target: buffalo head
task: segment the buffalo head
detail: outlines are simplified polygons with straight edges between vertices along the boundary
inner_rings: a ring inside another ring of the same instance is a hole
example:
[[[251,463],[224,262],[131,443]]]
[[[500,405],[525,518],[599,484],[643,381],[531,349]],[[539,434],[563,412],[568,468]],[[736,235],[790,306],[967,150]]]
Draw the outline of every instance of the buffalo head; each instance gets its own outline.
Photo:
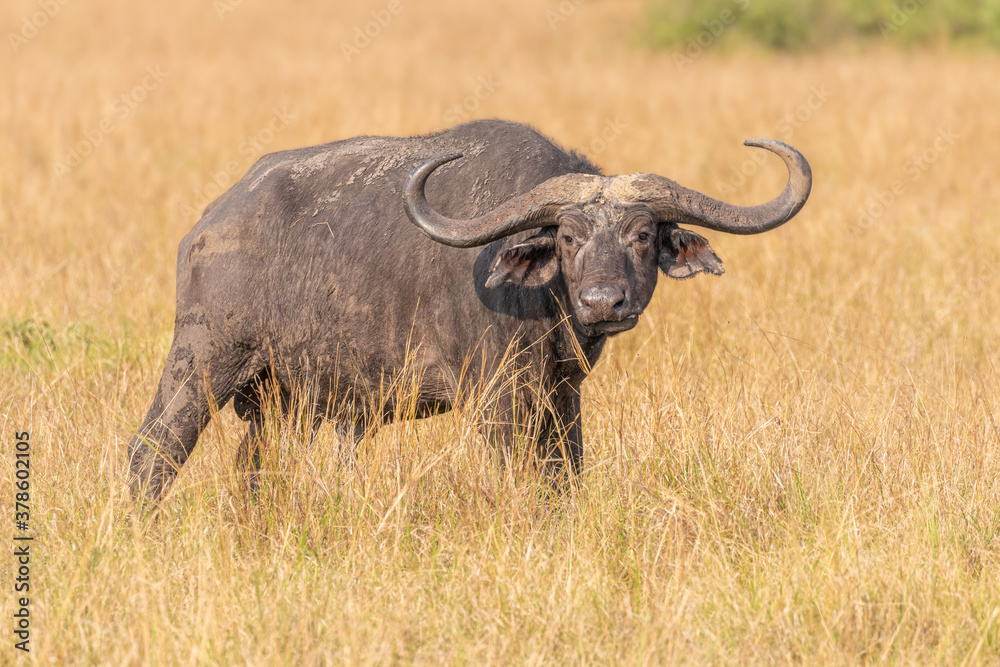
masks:
[[[792,218],[803,207],[811,188],[811,170],[805,158],[795,149],[777,140],[746,141],[747,145],[769,149],[784,160],[790,175],[784,191],[771,202],[751,207],[734,206],[683,187],[662,176],[643,173],[615,176],[573,173],[554,177],[477,218],[457,221],[442,216],[429,205],[424,190],[426,180],[437,167],[463,156],[459,154],[442,155],[425,161],[410,174],[404,187],[404,206],[411,221],[437,242],[456,247],[474,247],[531,229],[541,230],[534,236],[503,248],[495,259],[485,286],[494,287],[506,282],[527,286],[543,285],[560,275],[578,323],[587,334],[613,334],[633,328],[653,295],[659,269],[672,278],[685,279],[702,272],[718,275],[724,272],[720,261],[706,239],[677,225],[687,224],[735,234],[754,234],[774,229]]]

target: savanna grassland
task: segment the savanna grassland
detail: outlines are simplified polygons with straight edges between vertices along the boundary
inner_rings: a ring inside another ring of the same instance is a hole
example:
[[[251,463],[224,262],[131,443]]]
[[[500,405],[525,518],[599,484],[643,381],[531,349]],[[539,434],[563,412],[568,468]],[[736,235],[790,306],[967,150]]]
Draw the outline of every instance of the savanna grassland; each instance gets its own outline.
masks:
[[[490,664],[822,663],[995,664],[1000,661],[1000,194],[1000,58],[984,51],[897,50],[891,37],[865,46],[794,56],[707,46],[695,59],[648,48],[638,36],[644,12],[637,2],[552,3],[530,0],[495,3],[406,0],[363,49],[343,48],[386,2],[232,3],[187,0],[159,5],[103,0],[68,2],[23,42],[9,40],[41,6],[30,0],[9,0],[0,12],[8,44],[0,49],[0,483],[4,507],[0,661],[127,664],[457,663]],[[479,116],[528,121],[563,145],[583,150],[609,173],[651,171],[739,204],[761,203],[780,191],[786,172],[775,157],[756,164],[744,138],[772,137],[791,142],[810,159],[816,180],[810,201],[794,222],[766,235],[740,238],[705,232],[728,269],[724,276],[662,283],[637,329],[613,339],[585,387],[586,471],[560,496],[527,470],[499,469],[477,432],[473,410],[396,424],[365,440],[356,469],[341,468],[334,429],[324,427],[312,443],[291,425],[273,433],[261,496],[248,495],[233,460],[243,427],[228,406],[213,420],[154,521],[137,518],[126,492],[126,445],[148,407],[172,337],[176,246],[204,205],[264,153],[358,135],[428,133]],[[12,648],[14,432],[29,431],[32,448],[31,654]]]

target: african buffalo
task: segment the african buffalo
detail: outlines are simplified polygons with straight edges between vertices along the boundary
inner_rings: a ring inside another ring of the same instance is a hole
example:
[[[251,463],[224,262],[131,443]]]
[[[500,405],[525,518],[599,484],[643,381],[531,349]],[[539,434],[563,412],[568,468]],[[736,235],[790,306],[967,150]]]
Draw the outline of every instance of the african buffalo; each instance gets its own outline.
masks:
[[[483,422],[486,435],[505,453],[524,436],[543,454],[578,471],[583,458],[579,387],[608,337],[632,328],[651,299],[659,272],[680,280],[702,272],[723,274],[721,262],[704,238],[677,225],[682,223],[735,234],[763,233],[788,221],[803,207],[811,188],[811,170],[800,152],[774,139],[746,142],[779,155],[791,174],[782,194],[766,204],[744,208],[723,203],[653,174],[606,176],[582,155],[565,151],[527,125],[481,120],[426,137],[363,137],[263,156],[242,179],[210,205],[178,248],[175,335],[155,397],[129,448],[132,488],[137,497],[158,498],[192,451],[215,406],[229,402],[249,425],[240,452],[256,452],[260,440],[262,396],[268,386],[285,398],[297,387],[306,387],[316,415],[331,420],[349,443],[393,418],[396,411],[385,391],[406,367],[417,376],[415,413],[423,416],[451,408],[467,390],[497,371],[502,357],[513,361],[521,382],[500,382]]]

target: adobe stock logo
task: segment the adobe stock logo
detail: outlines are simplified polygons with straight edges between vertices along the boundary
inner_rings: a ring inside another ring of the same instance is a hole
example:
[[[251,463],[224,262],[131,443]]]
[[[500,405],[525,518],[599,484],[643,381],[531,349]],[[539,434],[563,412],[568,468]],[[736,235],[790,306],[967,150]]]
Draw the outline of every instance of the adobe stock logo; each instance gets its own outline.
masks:
[[[910,19],[928,0],[904,0],[901,4],[892,4],[892,11],[888,21],[880,18],[877,24],[883,39],[887,39],[901,30]]]
[[[786,142],[791,140],[796,131],[812,120],[815,114],[834,96],[834,92],[828,89],[825,84],[810,87],[809,94],[805,100],[792,111],[786,113],[775,125],[775,130]],[[763,150],[754,150],[737,166],[732,167],[730,179],[726,182],[717,182],[716,186],[722,195],[732,194],[748,182],[770,158],[770,152]]]
[[[750,5],[750,0],[732,0],[733,8],[723,9],[715,19],[702,21],[703,30],[688,39],[683,50],[673,53],[673,59],[678,71],[682,72],[699,58],[721,37],[728,27],[734,24],[741,13],[746,11]]]
[[[223,168],[213,174],[200,186],[193,191],[190,199],[180,205],[179,215],[191,219],[199,219],[206,207],[234,183],[245,169],[248,161],[261,155],[278,134],[296,124],[299,119],[298,109],[290,109],[282,106],[273,108],[271,118],[254,132],[246,137],[237,147],[239,159],[235,158],[228,161]]]
[[[461,102],[455,104],[448,108],[444,115],[445,123],[456,125],[468,120],[471,114],[478,110],[482,103],[491,97],[501,84],[494,74],[478,77],[477,84],[470,94],[465,97]]]
[[[950,127],[939,128],[934,138],[926,148],[905,161],[902,168],[906,180],[898,178],[893,180],[886,189],[880,189],[869,195],[864,205],[857,208],[857,222],[850,230],[856,236],[864,233],[875,225],[889,210],[895,203],[909,191],[913,184],[917,183],[945,152],[949,151],[962,136]]]
[[[150,65],[145,68],[145,75],[137,85],[114,100],[111,106],[111,112],[99,121],[97,126],[84,130],[83,135],[70,149],[65,152],[62,159],[53,165],[53,174],[58,178],[62,178],[81,165],[103,142],[106,137],[116,131],[122,122],[126,120],[169,75],[157,65]]]
[[[607,118],[604,122],[600,135],[593,138],[588,145],[589,150],[588,154],[595,157],[605,152],[629,127],[629,125],[616,116],[614,119]]]
[[[31,40],[39,34],[49,23],[71,0],[37,0],[38,10],[23,17],[21,23],[19,32],[8,32],[8,40],[15,56]]]
[[[546,10],[545,15],[551,31],[555,31],[559,26],[570,18],[586,0],[562,0],[558,6],[558,11],[550,9]]]
[[[372,20],[354,28],[354,36],[351,44],[343,40],[340,44],[340,49],[347,63],[349,63],[365,49],[369,47],[390,25],[397,16],[405,10],[402,0],[390,0],[384,9],[374,10],[370,12]]]
[[[796,131],[813,118],[814,114],[822,108],[833,95],[824,84],[810,88],[810,94],[803,104],[799,105],[793,112],[788,112],[774,127],[784,140],[790,139]]]

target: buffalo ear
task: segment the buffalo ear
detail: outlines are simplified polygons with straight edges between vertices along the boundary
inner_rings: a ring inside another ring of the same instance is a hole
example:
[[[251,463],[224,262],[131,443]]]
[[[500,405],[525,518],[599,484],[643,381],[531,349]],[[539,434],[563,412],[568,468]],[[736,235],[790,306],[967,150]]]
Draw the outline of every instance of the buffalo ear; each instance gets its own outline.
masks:
[[[495,288],[506,282],[527,287],[533,287],[546,284],[555,276],[559,268],[555,250],[555,240],[552,235],[539,235],[530,238],[514,246],[502,249],[495,259],[489,276],[485,284],[486,288]]]
[[[715,254],[707,240],[699,235],[685,229],[663,227],[661,231],[661,248],[658,261],[660,269],[668,276],[675,279],[686,279],[703,272],[721,276],[724,272],[721,259]]]

